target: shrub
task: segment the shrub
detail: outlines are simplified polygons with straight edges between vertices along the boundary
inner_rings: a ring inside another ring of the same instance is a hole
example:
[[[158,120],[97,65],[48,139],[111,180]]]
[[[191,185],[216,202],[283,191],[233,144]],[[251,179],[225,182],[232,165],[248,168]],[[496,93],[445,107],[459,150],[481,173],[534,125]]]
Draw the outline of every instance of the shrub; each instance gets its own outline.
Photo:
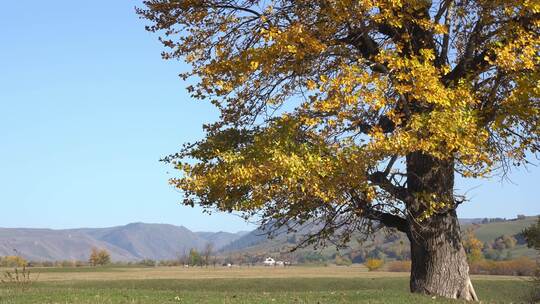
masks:
[[[75,261],[75,267],[83,267],[88,266],[88,263],[84,261],[80,261],[79,260]]]
[[[64,268],[71,268],[76,267],[76,261],[73,261],[65,260],[60,262],[60,266]]]
[[[326,259],[325,258],[321,253],[317,252],[309,252],[305,254],[300,256],[298,260],[299,260],[300,263],[313,263],[322,262]]]
[[[141,260],[141,261],[137,263],[139,265],[151,267],[155,267],[157,265],[156,261],[155,261],[151,259],[145,259]]]
[[[370,271],[375,271],[379,269],[384,265],[384,261],[382,259],[378,259],[370,258],[369,260],[368,258],[364,264],[368,269]]]
[[[3,274],[0,278],[0,283],[9,287],[7,288],[14,287],[24,291],[31,284],[37,280],[37,277],[31,277],[31,273],[25,265],[21,266],[23,268],[15,267],[13,271],[9,270],[3,272]]]
[[[0,267],[23,267],[27,266],[27,261],[23,258],[19,256],[6,256],[4,257],[0,257]]]
[[[183,264],[178,260],[162,260],[158,262],[159,267],[160,266],[166,266],[170,267],[175,266],[180,266]]]
[[[44,267],[53,267],[54,265],[55,264],[51,261],[43,261],[45,262],[41,262],[41,266]]]
[[[387,270],[391,272],[410,272],[411,270],[411,261],[394,261],[389,263],[388,262]]]
[[[338,255],[336,255],[335,260],[335,264],[339,266],[350,266],[352,263],[352,261],[348,258],[344,256]]]
[[[528,257],[522,257],[513,260],[501,261],[490,261],[486,260],[475,262],[470,264],[470,273],[475,274],[505,275],[522,276],[530,276],[534,275],[536,267],[536,262]]]

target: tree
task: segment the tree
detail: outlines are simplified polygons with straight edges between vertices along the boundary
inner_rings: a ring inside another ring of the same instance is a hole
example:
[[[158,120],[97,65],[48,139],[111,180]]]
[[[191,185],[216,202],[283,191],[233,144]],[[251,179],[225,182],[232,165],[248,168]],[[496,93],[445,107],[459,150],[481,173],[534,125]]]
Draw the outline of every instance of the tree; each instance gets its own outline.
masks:
[[[99,249],[95,248],[92,248],[90,255],[89,260],[90,265],[95,266],[99,265]]]
[[[522,233],[525,238],[527,242],[528,247],[533,248],[537,249],[535,250],[540,250],[540,218],[539,216],[537,223],[525,229]]]
[[[495,239],[493,246],[493,248],[498,250],[511,249],[515,247],[517,243],[517,241],[513,236],[509,235],[501,235]]]
[[[213,251],[213,247],[214,247],[212,243],[207,243],[204,249],[203,254],[204,263],[207,268],[210,263],[210,259],[212,256]]]
[[[93,266],[102,266],[110,263],[110,255],[107,250],[103,249],[100,250],[100,249],[93,247],[89,259],[89,263]]]
[[[189,254],[189,261],[191,266],[195,266],[198,265],[202,266],[202,260],[201,256],[197,250],[193,248],[191,248]]]
[[[467,258],[470,263],[477,262],[483,259],[484,257],[482,253],[482,248],[483,250],[484,245],[481,241],[477,239],[474,233],[473,229],[468,229],[465,234],[463,242],[463,246],[467,256]]]
[[[269,1],[243,0],[148,0],[136,11],[150,22],[148,31],[161,33],[160,39],[168,50],[163,53],[164,59],[184,59],[193,67],[181,75],[184,79],[193,77],[195,82],[187,88],[194,98],[209,100],[220,112],[219,121],[203,126],[207,136],[199,142],[188,144],[178,153],[164,158],[183,172],[182,177],[171,179],[171,183],[183,192],[186,205],[231,212],[240,211],[247,218],[255,214],[261,215],[263,226],[271,223],[269,233],[309,223],[321,228],[299,243],[323,245],[330,238],[346,244],[355,230],[372,231],[376,223],[406,233],[411,242],[411,291],[415,292],[469,300],[477,298],[470,280],[456,210],[466,199],[454,190],[455,174],[477,179],[527,162],[527,157],[539,152],[540,132],[539,1],[445,0],[397,0],[349,1],[285,0]]]

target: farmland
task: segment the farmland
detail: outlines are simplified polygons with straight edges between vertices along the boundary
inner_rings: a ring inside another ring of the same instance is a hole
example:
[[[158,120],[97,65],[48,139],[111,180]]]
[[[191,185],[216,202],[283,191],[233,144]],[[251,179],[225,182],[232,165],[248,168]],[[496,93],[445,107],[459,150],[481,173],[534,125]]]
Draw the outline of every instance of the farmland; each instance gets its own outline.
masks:
[[[123,267],[107,267],[105,268],[54,268],[34,269],[32,275],[37,281],[24,289],[16,285],[4,284],[0,286],[0,303],[18,304],[23,303],[108,303],[112,304],[121,303],[288,303],[457,303],[453,301],[408,294],[408,273],[368,272],[362,267],[313,267],[267,268],[259,267],[227,268],[222,267],[198,268],[165,267],[149,268]],[[518,303],[527,301],[529,285],[526,279],[500,276],[474,276],[473,280],[479,294],[484,303]]]

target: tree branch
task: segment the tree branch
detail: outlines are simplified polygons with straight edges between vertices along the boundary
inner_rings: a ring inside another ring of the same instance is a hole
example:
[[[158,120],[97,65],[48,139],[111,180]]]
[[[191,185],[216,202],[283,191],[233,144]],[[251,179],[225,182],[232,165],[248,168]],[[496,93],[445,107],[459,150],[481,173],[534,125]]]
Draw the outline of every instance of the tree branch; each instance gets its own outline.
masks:
[[[407,233],[409,229],[407,220],[399,216],[383,212],[377,210],[369,209],[365,210],[364,215],[367,219],[379,221],[381,223],[385,226],[390,228],[394,228],[402,232]]]
[[[379,187],[393,196],[397,199],[405,203],[409,202],[411,201],[411,197],[408,192],[406,188],[394,185],[391,181],[387,179],[387,175],[383,172],[378,171],[368,175],[368,180],[375,185]]]

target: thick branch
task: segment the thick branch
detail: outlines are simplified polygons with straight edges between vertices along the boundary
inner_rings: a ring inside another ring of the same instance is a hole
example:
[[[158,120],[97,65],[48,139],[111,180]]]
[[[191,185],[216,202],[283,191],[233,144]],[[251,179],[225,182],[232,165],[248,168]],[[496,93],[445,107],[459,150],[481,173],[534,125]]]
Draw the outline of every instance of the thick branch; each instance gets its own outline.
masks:
[[[394,131],[396,127],[394,122],[386,115],[382,115],[379,119],[377,123],[374,125],[371,124],[366,122],[359,118],[351,127],[354,129],[359,129],[362,133],[367,134],[369,134],[375,126],[380,127],[384,134],[385,133],[390,133]]]
[[[411,200],[410,196],[406,188],[397,186],[393,184],[390,180],[388,180],[384,172],[377,171],[377,172],[368,175],[368,180],[375,185],[387,192],[395,198],[405,203],[410,202]]]
[[[374,71],[380,73],[387,73],[388,69],[383,65],[374,61],[373,59],[380,51],[380,47],[374,39],[370,37],[368,33],[364,31],[356,30],[358,31],[351,32],[348,36],[338,41],[348,44],[352,46],[359,51],[364,59],[371,62],[370,68]]]
[[[371,209],[367,209],[364,213],[364,217],[369,219],[378,221],[388,228],[394,228],[402,232],[407,233],[408,231],[408,224],[407,220],[399,216]]]

